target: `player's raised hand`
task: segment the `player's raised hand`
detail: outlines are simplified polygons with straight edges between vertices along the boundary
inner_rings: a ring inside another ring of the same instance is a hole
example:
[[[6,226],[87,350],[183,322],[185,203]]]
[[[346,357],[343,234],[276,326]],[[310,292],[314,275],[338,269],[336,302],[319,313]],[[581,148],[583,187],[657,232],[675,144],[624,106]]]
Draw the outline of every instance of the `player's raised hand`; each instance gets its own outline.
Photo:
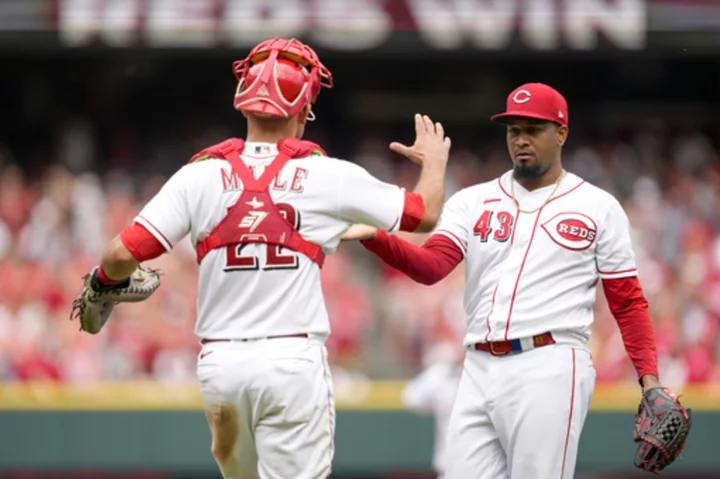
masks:
[[[412,146],[407,146],[397,142],[393,142],[389,145],[391,150],[406,157],[416,164],[423,166],[433,165],[444,166],[447,164],[451,142],[450,138],[444,135],[444,129],[439,122],[434,122],[426,115],[415,114],[416,139]]]
[[[377,228],[361,224],[354,224],[342,235],[341,240],[346,241],[373,239],[377,236]]]

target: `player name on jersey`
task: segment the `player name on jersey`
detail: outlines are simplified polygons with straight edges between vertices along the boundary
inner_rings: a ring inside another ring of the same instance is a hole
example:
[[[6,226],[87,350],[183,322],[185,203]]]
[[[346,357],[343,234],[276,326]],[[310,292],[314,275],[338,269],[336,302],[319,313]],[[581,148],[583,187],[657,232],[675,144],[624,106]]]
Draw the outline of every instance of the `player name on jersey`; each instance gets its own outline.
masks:
[[[270,189],[274,191],[291,191],[301,193],[304,191],[303,182],[308,176],[308,169],[297,167],[293,169],[285,169],[280,171],[270,186]],[[236,173],[229,168],[224,168],[220,170],[223,192],[234,191],[240,190],[239,177]],[[249,165],[255,177],[259,177],[256,171],[259,165]]]

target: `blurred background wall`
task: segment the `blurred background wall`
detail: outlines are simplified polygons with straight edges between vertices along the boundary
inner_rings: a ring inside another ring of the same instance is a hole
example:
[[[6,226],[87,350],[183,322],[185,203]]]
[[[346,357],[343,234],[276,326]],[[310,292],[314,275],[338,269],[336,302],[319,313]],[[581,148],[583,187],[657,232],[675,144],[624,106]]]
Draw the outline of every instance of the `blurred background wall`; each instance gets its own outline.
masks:
[[[453,142],[447,186],[449,195],[461,188],[496,177],[510,167],[502,128],[490,123],[489,116],[503,109],[507,93],[523,82],[542,81],[562,91],[570,105],[570,138],[563,158],[566,168],[620,198],[631,220],[640,273],[656,327],[662,380],[685,395],[685,402],[700,414],[683,459],[672,468],[682,477],[720,477],[720,456],[711,432],[720,425],[720,140],[720,0],[0,0],[0,381],[0,477],[217,477],[193,375],[199,345],[193,335],[197,272],[192,246],[187,242],[153,263],[164,271],[162,288],[147,303],[118,307],[102,335],[80,334],[67,315],[84,273],[95,264],[106,241],[126,225],[169,176],[199,150],[230,136],[244,136],[244,119],[231,107],[235,84],[230,65],[257,42],[275,36],[297,37],[314,47],[335,77],[335,88],[321,93],[306,138],[320,143],[331,155],[361,164],[379,178],[412,188],[418,168],[388,150],[389,141],[413,141],[412,114],[421,111],[442,122]],[[455,355],[463,329],[463,267],[435,287],[418,286],[356,245],[343,245],[322,270],[333,332],[328,344],[339,401],[336,477],[409,479],[431,477],[432,419],[405,412],[400,396],[406,381],[427,367]],[[577,476],[599,478],[632,474],[632,416],[640,395],[616,326],[600,292],[591,346],[598,375],[598,389],[581,445]],[[422,234],[408,237],[422,244]]]

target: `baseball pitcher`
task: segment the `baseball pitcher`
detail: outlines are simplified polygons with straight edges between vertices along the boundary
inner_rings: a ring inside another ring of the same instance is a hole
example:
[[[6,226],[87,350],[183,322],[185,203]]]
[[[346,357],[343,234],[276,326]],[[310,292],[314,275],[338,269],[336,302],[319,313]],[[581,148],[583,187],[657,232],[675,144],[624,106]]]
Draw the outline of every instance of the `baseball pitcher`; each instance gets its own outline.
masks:
[[[507,97],[507,111],[492,118],[506,126],[507,144],[514,168],[494,180],[459,191],[446,203],[439,225],[422,248],[374,228],[354,226],[343,239],[364,239],[365,247],[418,282],[431,285],[446,276],[464,259],[466,263],[466,289],[464,299],[467,327],[464,343],[468,351],[449,424],[446,463],[446,479],[570,479],[574,473],[579,439],[594,389],[595,371],[587,346],[598,282],[602,284],[644,394],[636,417],[635,440],[640,443],[634,462],[641,469],[658,472],[675,460],[681,452],[690,427],[690,409],[684,409],[670,391],[660,385],[653,327],[636,269],[628,219],[616,198],[562,168],[561,153],[568,136],[568,107],[563,95],[545,84],[522,85]]]

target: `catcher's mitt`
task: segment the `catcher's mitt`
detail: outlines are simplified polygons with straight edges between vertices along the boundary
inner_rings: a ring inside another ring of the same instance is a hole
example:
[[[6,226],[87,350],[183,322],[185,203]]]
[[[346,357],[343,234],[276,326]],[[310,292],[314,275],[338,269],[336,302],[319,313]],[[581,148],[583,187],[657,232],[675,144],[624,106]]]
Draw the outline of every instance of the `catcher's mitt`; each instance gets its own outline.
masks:
[[[691,427],[691,410],[683,408],[676,397],[669,389],[657,387],[647,390],[643,395],[635,420],[634,440],[641,443],[636,454],[634,463],[638,468],[650,472],[658,473],[673,462],[679,456],[682,451]]]
[[[160,279],[157,271],[141,267],[138,267],[132,275],[119,283],[111,285],[106,285],[100,282],[97,275],[98,267],[95,267],[91,273],[85,275],[82,291],[73,302],[70,319],[78,318],[80,322],[80,329],[92,334],[98,333],[104,325],[116,304],[120,302],[137,302],[145,300],[153,294],[160,284]]]

